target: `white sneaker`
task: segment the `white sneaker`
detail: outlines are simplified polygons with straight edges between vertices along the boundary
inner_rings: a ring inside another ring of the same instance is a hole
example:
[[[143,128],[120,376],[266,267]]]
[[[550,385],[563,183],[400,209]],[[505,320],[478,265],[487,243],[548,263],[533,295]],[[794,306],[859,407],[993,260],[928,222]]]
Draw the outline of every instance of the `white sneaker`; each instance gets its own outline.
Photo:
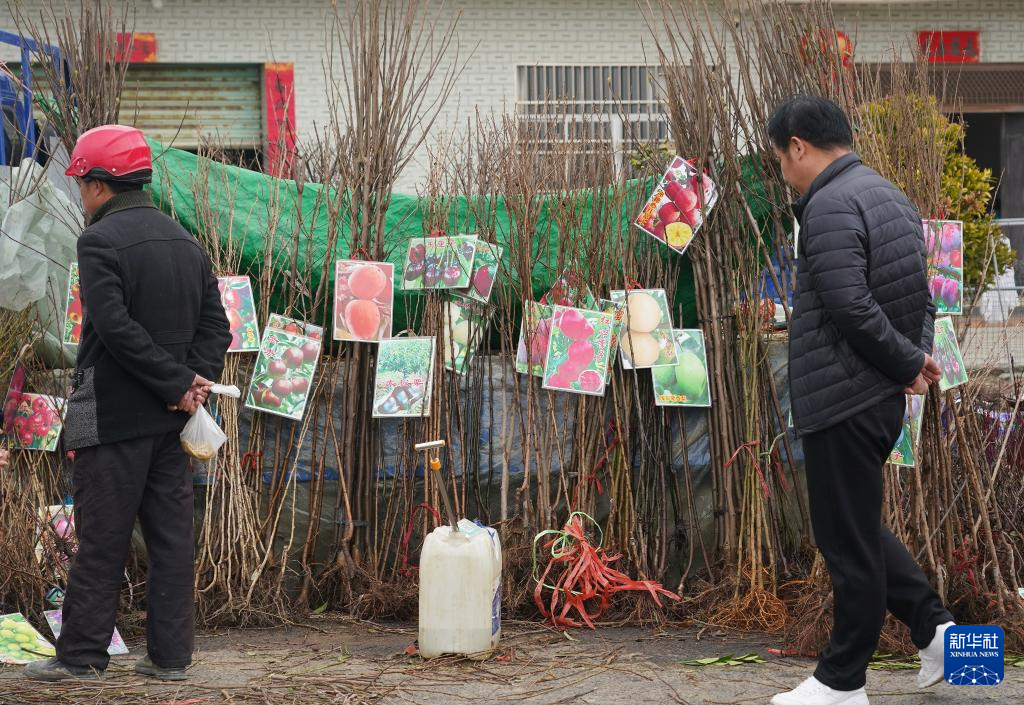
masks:
[[[864,688],[851,691],[843,691],[835,690],[822,683],[812,676],[791,691],[775,695],[770,701],[771,705],[869,705],[869,701]]]
[[[944,679],[944,634],[949,627],[956,626],[955,622],[947,622],[936,627],[935,635],[930,643],[926,648],[919,651],[919,655],[921,662],[921,668],[917,677],[918,689],[924,689],[933,686]]]

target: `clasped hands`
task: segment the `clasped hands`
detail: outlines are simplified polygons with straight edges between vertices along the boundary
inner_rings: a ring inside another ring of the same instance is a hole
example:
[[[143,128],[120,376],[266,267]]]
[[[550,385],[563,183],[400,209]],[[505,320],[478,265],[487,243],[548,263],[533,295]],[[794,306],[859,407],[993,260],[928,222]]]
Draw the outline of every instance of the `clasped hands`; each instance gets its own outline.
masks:
[[[169,411],[176,412],[180,411],[192,415],[204,404],[210,393],[213,382],[212,382],[197,374],[194,379],[190,387],[183,396],[180,401],[167,407]]]
[[[929,385],[939,380],[943,374],[937,362],[933,359],[931,355],[925,354],[925,361],[921,371],[915,379],[904,391],[906,394],[923,395],[927,392]]]

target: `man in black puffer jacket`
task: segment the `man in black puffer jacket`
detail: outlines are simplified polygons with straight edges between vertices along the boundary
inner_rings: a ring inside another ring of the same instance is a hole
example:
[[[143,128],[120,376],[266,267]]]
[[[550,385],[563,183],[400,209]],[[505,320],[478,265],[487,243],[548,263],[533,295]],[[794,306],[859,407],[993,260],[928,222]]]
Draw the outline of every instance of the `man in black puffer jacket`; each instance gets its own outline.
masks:
[[[905,393],[923,394],[941,373],[930,355],[935,311],[928,289],[925,246],[920,215],[900,190],[869,168],[852,151],[852,129],[840,106],[822,98],[798,96],[779,105],[767,126],[786,181],[802,194],[793,208],[800,224],[797,283],[790,332],[790,379],[794,427],[803,439],[812,527],[832,579],[834,594],[834,624],[830,644],[823,652],[814,675],[793,691],[774,696],[772,705],[868,705],[864,689],[866,668],[877,646],[886,609],[909,626],[922,658],[919,687],[931,686],[942,679],[942,635],[953,619],[908,551],[881,521],[883,468],[900,432],[905,409]]]
[[[152,178],[151,150],[139,130],[109,124],[86,132],[78,139],[67,174],[78,180],[88,224],[77,244],[84,317],[73,391],[69,399],[64,429],[64,446],[75,453],[73,476],[74,517],[79,544],[70,572],[56,657],[26,666],[27,676],[46,681],[98,677],[108,665],[107,648],[113,631],[134,522],[139,518],[148,553],[147,598],[147,655],[136,664],[136,672],[166,680],[183,680],[193,650],[194,570],[192,477],[178,437],[190,414],[205,401],[212,381],[220,375],[230,340],[229,327],[209,258],[194,237],[156,208],[142,186]]]

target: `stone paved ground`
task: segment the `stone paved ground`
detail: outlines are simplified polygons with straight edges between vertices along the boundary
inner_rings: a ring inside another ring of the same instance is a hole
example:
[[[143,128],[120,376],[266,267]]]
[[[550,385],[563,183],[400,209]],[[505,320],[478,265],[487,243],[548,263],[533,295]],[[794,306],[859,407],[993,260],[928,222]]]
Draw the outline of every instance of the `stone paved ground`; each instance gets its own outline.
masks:
[[[449,705],[459,703],[531,703],[536,705],[674,703],[694,705],[762,705],[774,693],[793,686],[809,674],[814,664],[808,659],[772,657],[766,650],[775,644],[761,637],[699,634],[695,629],[667,630],[607,627],[565,635],[528,623],[506,624],[506,637],[494,659],[480,663],[454,659],[429,662],[405,654],[416,635],[411,626],[370,624],[325,617],[314,621],[312,626],[265,630],[233,630],[200,635],[191,681],[181,686],[160,686],[131,674],[131,665],[143,645],[129,640],[134,656],[116,658],[102,684],[49,687],[24,682],[16,668],[0,667],[0,702],[4,705],[67,704],[130,705],[211,705],[225,703],[267,703],[296,705],[378,703],[420,705]],[[873,705],[967,705],[1024,703],[1024,668],[1008,668],[1006,682],[995,687],[954,687],[943,684],[923,694],[914,689],[914,671],[870,671],[867,683]],[[686,659],[753,652],[761,654],[769,662],[758,665],[696,668],[680,665]]]

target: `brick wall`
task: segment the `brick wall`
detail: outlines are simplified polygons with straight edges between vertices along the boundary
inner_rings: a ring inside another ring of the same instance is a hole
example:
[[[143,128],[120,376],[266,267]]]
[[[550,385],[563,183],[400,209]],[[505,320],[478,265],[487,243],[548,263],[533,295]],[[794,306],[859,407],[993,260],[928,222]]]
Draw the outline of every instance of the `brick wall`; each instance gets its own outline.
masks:
[[[476,108],[486,113],[512,109],[515,98],[515,66],[522,64],[635,64],[656,61],[648,31],[632,0],[457,0],[447,2],[447,12],[461,11],[459,39],[460,56],[469,61],[437,127],[438,131],[457,129]],[[151,0],[136,0],[136,31],[156,32],[160,62],[221,63],[294,62],[299,138],[311,135],[316,124],[324,122],[327,112],[323,64],[330,3],[325,0],[217,0],[163,0],[163,8],[155,9]],[[921,29],[981,29],[982,61],[1024,62],[1024,2],[1020,0],[946,0],[885,6],[836,3],[841,28],[854,39],[858,60],[887,60],[894,44],[905,50]],[[399,184],[399,190],[412,191],[423,180],[425,165],[422,156],[413,163]],[[5,8],[0,26],[14,29]],[[40,4],[36,1],[21,3],[31,12]]]

